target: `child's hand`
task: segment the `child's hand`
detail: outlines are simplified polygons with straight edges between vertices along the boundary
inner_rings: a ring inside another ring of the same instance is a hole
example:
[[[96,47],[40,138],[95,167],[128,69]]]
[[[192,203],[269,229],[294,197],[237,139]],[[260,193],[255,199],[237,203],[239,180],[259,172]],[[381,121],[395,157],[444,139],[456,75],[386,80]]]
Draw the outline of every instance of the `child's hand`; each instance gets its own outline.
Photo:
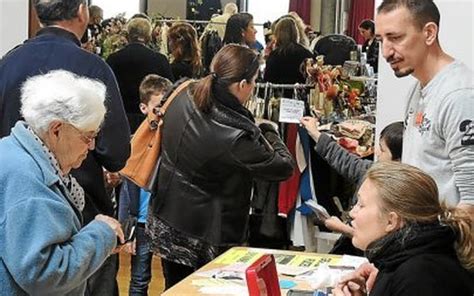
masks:
[[[319,122],[317,118],[313,117],[306,116],[301,119],[301,123],[307,131],[310,136],[317,142],[318,141],[321,134],[321,133],[318,128],[319,126]]]
[[[332,231],[340,233],[342,233],[351,237],[352,237],[353,232],[353,228],[350,226],[342,222],[339,218],[335,216],[331,216],[331,217],[325,220],[324,223],[326,227]]]
[[[119,185],[122,181],[122,179],[119,173],[115,172],[115,173],[105,171],[104,173],[105,177],[106,185],[108,188],[114,188]]]

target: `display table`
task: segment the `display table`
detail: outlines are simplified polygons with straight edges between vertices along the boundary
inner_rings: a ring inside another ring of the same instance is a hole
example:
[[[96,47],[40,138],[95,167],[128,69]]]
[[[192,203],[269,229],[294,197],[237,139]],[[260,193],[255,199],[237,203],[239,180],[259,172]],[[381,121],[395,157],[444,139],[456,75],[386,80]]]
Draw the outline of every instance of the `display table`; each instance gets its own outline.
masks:
[[[295,271],[302,268],[309,268],[316,269],[321,263],[326,263],[330,266],[339,266],[342,268],[347,268],[341,265],[346,263],[342,260],[344,256],[290,251],[263,249],[240,247],[234,247],[201,268],[162,294],[167,296],[174,295],[209,295],[201,292],[200,289],[208,283],[211,285],[220,285],[212,282],[216,281],[210,274],[216,270],[228,266],[243,265],[248,266],[256,260],[263,254],[274,254],[280,280],[286,279],[298,284],[291,289],[312,290],[308,282],[298,281],[293,277],[280,274],[284,273],[290,274]],[[282,289],[282,295],[286,295],[288,289]],[[228,294],[218,294],[222,296]],[[207,272],[208,277],[204,276]]]

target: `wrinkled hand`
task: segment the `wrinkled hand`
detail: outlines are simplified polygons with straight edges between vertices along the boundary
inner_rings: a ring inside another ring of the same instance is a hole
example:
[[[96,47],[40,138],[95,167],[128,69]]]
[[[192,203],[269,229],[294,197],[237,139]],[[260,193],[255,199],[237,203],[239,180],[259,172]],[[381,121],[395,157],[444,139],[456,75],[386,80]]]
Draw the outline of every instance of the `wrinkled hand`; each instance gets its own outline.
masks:
[[[132,255],[136,255],[136,239],[134,239],[134,240],[125,244],[123,250],[127,253],[131,254]]]
[[[325,220],[324,223],[326,227],[332,231],[345,234],[351,237],[353,236],[353,228],[349,225],[342,222],[339,218],[335,216],[331,216],[331,217]]]
[[[119,173],[115,172],[114,173],[112,172],[104,171],[104,173],[106,184],[109,188],[114,188],[120,184],[122,182],[122,178]]]
[[[123,230],[122,231],[121,224],[117,220],[111,217],[104,215],[100,214],[96,216],[95,215],[95,220],[104,222],[105,223],[111,228],[119,239],[119,240],[122,245],[125,241]],[[115,249],[117,249],[121,250],[122,246],[119,247]]]
[[[301,119],[301,123],[307,131],[310,136],[317,142],[318,141],[321,134],[321,133],[318,128],[319,126],[319,122],[317,118],[308,116],[306,116]]]
[[[366,295],[371,291],[373,287],[378,273],[378,269],[372,264],[368,263],[364,263],[352,273],[343,277],[340,282],[336,288],[339,289],[338,293],[345,293],[343,294],[333,294],[336,295],[354,295],[352,296]]]

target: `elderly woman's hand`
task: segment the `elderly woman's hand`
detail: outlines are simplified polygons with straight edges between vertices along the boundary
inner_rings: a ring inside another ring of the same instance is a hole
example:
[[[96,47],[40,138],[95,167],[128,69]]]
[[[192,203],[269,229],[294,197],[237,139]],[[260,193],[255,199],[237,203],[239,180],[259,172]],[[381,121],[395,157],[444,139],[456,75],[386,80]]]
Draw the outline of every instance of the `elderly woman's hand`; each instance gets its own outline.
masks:
[[[111,217],[104,215],[100,214],[96,216],[95,215],[95,220],[104,222],[114,231],[116,235],[119,239],[119,241],[123,244],[125,241],[123,230],[122,231],[121,224],[117,220]]]
[[[317,118],[308,116],[306,116],[301,119],[301,123],[307,131],[310,136],[317,142],[318,141],[321,134],[321,133],[318,128],[319,126],[319,122]]]

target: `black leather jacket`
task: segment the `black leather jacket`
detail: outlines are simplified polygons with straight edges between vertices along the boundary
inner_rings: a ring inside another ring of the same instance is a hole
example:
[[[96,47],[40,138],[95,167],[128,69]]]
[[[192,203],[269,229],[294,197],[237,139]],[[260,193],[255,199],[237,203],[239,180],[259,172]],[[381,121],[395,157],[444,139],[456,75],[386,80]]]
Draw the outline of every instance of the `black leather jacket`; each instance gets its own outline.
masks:
[[[251,191],[253,178],[278,181],[287,179],[293,172],[293,160],[287,148],[274,131],[265,132],[265,140],[260,130],[249,117],[243,115],[241,110],[236,110],[216,101],[210,113],[203,113],[197,109],[189,89],[177,96],[169,107],[164,117],[162,140],[162,161],[159,173],[156,192],[152,196],[153,200],[152,207],[153,213],[170,226],[186,235],[204,240],[214,245],[226,245],[242,243],[246,238]],[[217,95],[223,96],[219,100],[238,100],[226,92]]]

